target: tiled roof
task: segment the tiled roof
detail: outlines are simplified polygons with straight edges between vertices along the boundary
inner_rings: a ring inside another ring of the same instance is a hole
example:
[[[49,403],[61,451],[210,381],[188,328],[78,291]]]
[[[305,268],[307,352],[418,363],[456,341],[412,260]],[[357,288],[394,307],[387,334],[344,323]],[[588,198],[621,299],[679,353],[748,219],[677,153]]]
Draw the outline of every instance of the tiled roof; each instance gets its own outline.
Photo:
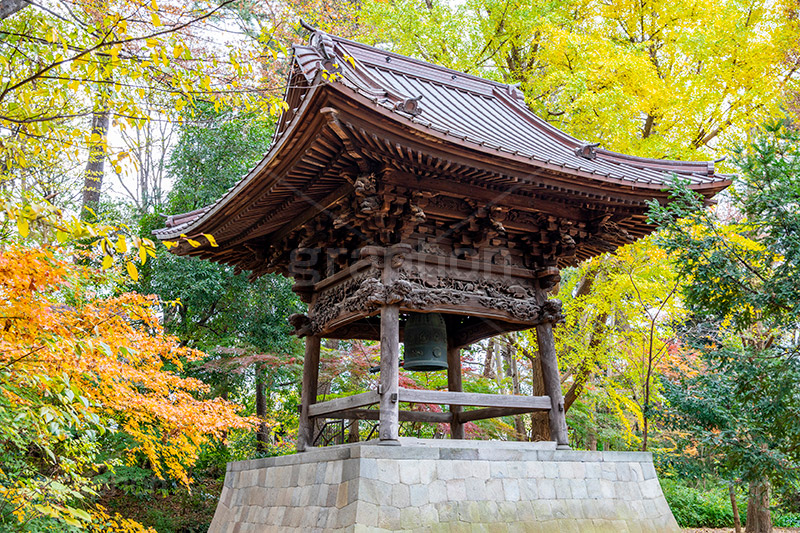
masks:
[[[378,108],[391,111],[399,120],[408,122],[417,128],[436,133],[470,148],[496,154],[500,157],[525,158],[535,167],[559,168],[579,180],[586,176],[616,185],[625,185],[635,189],[662,189],[670,183],[675,173],[687,179],[693,188],[709,196],[728,185],[730,177],[715,174],[713,162],[690,162],[643,158],[616,153],[574,138],[542,120],[526,107],[522,93],[518,88],[456,71],[316,31],[308,44],[294,46],[295,71],[309,84],[303,88],[293,87],[291,74],[286,97],[291,107],[281,118],[272,151],[236,185],[212,205],[167,219],[166,227],[153,233],[159,238],[170,239],[188,231],[213,215],[252,180],[257,179],[259,171],[276,153],[275,147],[290,128],[303,98],[296,94],[316,85],[328,83],[366,98]],[[335,81],[325,82],[320,74],[336,72]]]

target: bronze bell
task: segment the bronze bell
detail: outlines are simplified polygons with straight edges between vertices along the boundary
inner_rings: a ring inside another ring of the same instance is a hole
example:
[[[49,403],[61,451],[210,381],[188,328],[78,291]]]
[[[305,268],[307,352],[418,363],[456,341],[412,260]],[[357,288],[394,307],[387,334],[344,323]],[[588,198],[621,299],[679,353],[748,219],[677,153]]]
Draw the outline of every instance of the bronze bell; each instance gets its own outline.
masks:
[[[433,371],[444,370],[448,369],[447,358],[447,335],[445,321],[440,313],[412,313],[405,324],[404,337],[404,361],[403,368],[410,371]]]

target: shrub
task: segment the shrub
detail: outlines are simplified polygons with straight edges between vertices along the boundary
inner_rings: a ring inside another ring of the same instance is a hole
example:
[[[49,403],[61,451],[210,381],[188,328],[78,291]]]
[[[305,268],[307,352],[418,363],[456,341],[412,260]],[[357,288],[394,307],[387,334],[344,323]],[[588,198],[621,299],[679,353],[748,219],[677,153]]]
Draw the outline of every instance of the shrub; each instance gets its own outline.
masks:
[[[685,528],[709,528],[730,527],[733,523],[733,514],[727,487],[723,485],[713,485],[707,488],[701,489],[690,487],[680,480],[670,479],[661,479],[662,488],[668,503],[679,525]],[[740,501],[740,512],[744,521],[744,508]]]
[[[800,513],[782,512],[774,512],[772,515],[773,522],[773,526],[777,527],[790,528],[800,528]]]

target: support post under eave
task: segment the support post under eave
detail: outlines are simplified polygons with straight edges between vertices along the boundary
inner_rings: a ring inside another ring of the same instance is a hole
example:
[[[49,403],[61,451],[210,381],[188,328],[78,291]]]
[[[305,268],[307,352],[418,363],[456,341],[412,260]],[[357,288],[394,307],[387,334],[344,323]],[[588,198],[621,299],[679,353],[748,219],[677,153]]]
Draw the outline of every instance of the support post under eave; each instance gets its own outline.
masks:
[[[399,300],[388,297],[398,277],[398,270],[404,260],[404,252],[410,250],[409,245],[398,245],[383,249],[382,271],[382,282],[386,289],[387,301],[382,305],[380,315],[380,390],[379,439],[381,444],[394,445],[399,444],[399,377],[400,347]]]
[[[382,305],[381,314],[380,371],[380,414],[379,439],[382,444],[399,444],[399,313],[399,304]]]
[[[452,392],[463,392],[462,381],[462,371],[460,353],[460,348],[449,346],[447,356],[448,370],[447,368],[448,378],[448,390]],[[451,433],[451,439],[465,439],[464,427],[463,423],[459,421],[459,416],[463,410],[463,406],[458,406],[450,405],[450,411],[453,417],[450,423]]]
[[[551,398],[551,408],[549,412],[549,422],[551,439],[556,442],[559,448],[569,448],[568,435],[565,414],[565,407],[559,371],[552,324],[547,323],[536,326],[537,340],[541,363],[543,381],[546,394]],[[540,289],[537,292],[537,299],[540,305],[546,300],[546,292]]]
[[[306,336],[305,341],[305,355],[304,359],[301,398],[301,407],[298,432],[297,450],[301,452],[313,446],[315,421],[309,417],[309,405],[316,403],[317,398],[320,354],[320,336]]]

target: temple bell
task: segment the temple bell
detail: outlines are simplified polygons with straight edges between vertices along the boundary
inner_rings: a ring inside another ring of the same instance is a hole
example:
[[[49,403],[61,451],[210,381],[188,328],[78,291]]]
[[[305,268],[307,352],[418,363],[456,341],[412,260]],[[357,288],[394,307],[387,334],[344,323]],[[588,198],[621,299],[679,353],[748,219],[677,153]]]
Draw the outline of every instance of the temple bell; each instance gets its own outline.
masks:
[[[404,340],[404,360],[403,369],[411,371],[433,371],[444,370],[448,369],[447,358],[447,333],[444,319],[440,313],[411,313],[405,325]]]

